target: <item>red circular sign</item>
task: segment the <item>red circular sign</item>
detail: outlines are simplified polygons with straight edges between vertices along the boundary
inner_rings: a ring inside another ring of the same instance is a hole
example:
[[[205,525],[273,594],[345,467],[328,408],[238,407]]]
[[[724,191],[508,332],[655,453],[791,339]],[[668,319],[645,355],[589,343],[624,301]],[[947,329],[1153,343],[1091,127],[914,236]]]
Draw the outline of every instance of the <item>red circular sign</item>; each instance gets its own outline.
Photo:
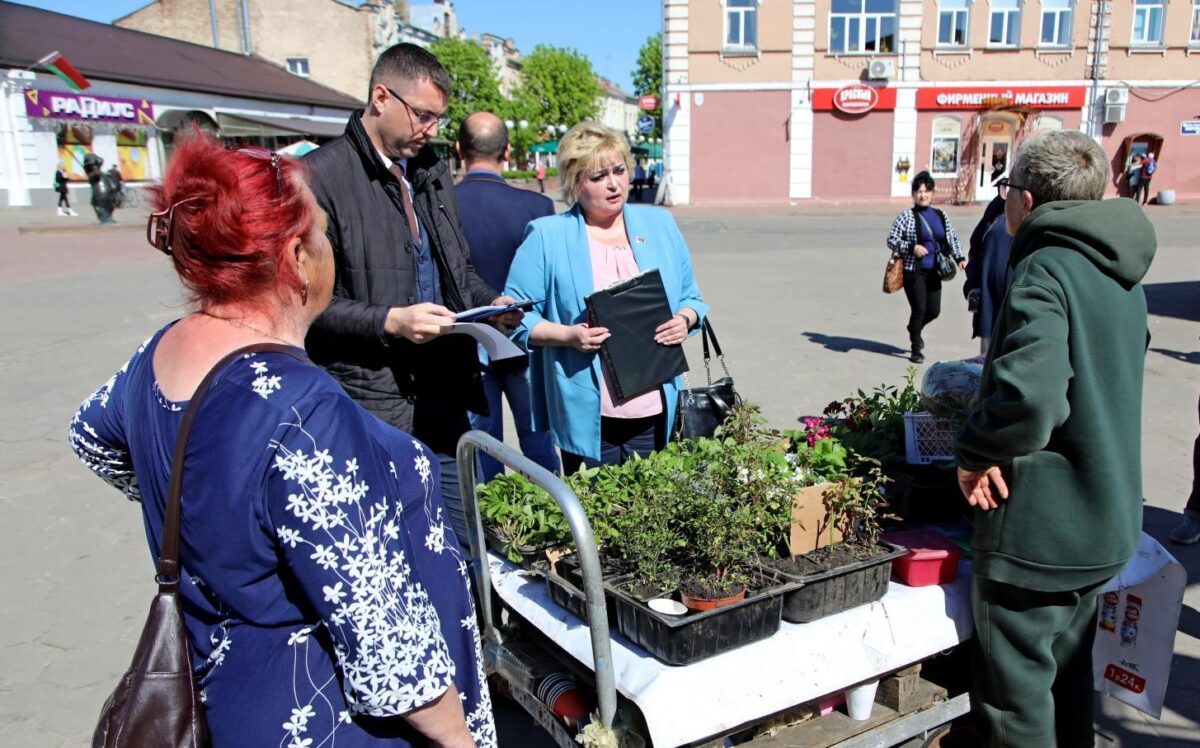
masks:
[[[657,108],[659,102],[658,97],[652,94],[647,94],[640,97],[639,102],[639,106],[642,110],[651,111]]]
[[[839,110],[848,114],[861,114],[870,111],[877,105],[879,98],[878,93],[874,87],[859,84],[855,84],[838,89],[833,96],[833,104]]]

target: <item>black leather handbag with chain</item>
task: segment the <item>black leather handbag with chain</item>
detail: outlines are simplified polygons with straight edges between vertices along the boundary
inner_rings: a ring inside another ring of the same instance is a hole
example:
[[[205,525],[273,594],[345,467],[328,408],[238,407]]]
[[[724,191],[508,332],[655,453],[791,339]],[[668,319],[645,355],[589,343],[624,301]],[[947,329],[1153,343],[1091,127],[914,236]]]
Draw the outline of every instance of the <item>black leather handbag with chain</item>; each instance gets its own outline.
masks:
[[[130,666],[104,705],[93,738],[93,748],[205,748],[210,745],[203,707],[193,671],[179,592],[179,544],[183,466],[189,433],[199,408],[216,374],[235,358],[257,352],[278,352],[300,359],[295,349],[275,344],[257,344],[241,348],[227,355],[210,370],[191,397],[176,439],[156,577],[159,590],[153,601]]]
[[[703,361],[706,374],[707,386],[689,388],[688,375],[684,374],[684,387],[679,391],[676,416],[673,431],[673,439],[691,439],[712,436],[718,426],[722,424],[735,404],[740,403],[740,397],[736,391],[722,351],[707,317],[702,323],[701,334],[703,349]],[[725,376],[714,382],[712,378],[710,340]]]

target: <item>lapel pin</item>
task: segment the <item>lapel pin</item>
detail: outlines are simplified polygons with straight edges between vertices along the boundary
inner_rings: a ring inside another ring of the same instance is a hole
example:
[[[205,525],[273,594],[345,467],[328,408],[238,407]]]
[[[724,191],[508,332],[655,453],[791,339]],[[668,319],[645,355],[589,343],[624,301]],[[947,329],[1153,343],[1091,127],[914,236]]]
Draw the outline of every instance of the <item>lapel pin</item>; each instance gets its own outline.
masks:
[[[635,243],[639,244],[643,244],[645,243],[645,239],[644,237],[640,235],[636,235],[635,238]]]

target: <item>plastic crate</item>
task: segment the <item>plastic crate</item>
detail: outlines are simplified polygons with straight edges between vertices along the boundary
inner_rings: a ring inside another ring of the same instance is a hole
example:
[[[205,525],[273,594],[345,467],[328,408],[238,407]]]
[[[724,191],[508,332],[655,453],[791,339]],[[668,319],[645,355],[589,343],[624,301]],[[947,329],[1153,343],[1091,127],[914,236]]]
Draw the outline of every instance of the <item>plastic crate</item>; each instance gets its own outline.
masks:
[[[927,412],[905,412],[904,417],[906,462],[910,464],[924,465],[939,461],[953,461],[955,440],[962,421],[935,416]]]

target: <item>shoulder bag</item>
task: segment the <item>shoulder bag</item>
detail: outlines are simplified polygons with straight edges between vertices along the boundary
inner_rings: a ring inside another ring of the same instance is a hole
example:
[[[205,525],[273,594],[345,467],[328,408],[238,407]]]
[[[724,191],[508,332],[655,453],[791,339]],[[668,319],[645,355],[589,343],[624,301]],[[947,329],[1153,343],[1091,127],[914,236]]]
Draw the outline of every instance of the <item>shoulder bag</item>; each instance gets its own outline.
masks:
[[[947,247],[939,243],[936,248],[935,268],[940,279],[944,281],[953,279],[957,272],[957,263]],[[925,218],[914,210],[914,212],[932,241],[935,239],[931,228]],[[943,213],[943,223],[948,233],[947,219]]]
[[[903,270],[903,262],[899,255],[893,254],[889,259],[885,268],[882,289],[885,294],[893,293],[903,288],[904,277]]]
[[[193,671],[179,593],[179,545],[183,466],[190,429],[214,377],[230,360],[254,352],[278,352],[303,360],[291,347],[264,343],[243,347],[222,358],[206,375],[191,398],[176,439],[156,577],[159,590],[153,601],[130,666],[103,706],[93,737],[92,748],[204,748],[210,744],[203,706]]]
[[[684,384],[678,395],[677,409],[673,432],[673,439],[691,439],[712,436],[718,426],[722,424],[734,405],[741,402],[715,334],[707,317],[701,324],[701,334],[703,349],[703,361],[706,373],[707,386],[689,388],[687,372],[683,374]],[[711,372],[710,337],[712,348],[715,352],[725,376],[713,382]]]

